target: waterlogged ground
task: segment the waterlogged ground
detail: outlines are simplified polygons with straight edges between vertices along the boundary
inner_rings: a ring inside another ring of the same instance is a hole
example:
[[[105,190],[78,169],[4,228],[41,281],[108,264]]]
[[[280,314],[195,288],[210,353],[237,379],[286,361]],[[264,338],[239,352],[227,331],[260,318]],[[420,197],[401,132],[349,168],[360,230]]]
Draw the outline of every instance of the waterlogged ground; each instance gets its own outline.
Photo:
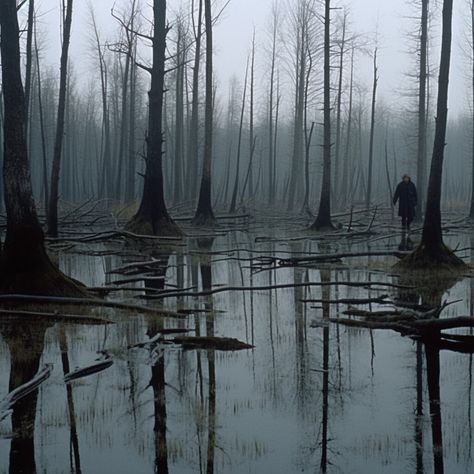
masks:
[[[395,257],[360,257],[329,266],[276,268],[261,256],[285,257],[312,253],[368,250],[368,243],[298,240],[260,238],[278,235],[264,228],[256,232],[235,231],[216,236],[213,241],[193,238],[168,251],[119,244],[76,245],[57,255],[64,271],[95,288],[138,277],[109,273],[132,262],[160,259],[167,269],[155,272],[144,282],[125,282],[127,287],[160,289],[189,288],[189,292],[224,286],[257,288],[253,291],[223,291],[211,295],[170,297],[155,301],[139,299],[146,291],[125,291],[111,294],[110,299],[182,309],[208,310],[177,319],[120,310],[66,308],[69,313],[93,314],[113,319],[116,324],[59,323],[12,317],[0,321],[0,401],[15,387],[29,380],[48,363],[53,365],[51,376],[34,392],[14,404],[0,424],[0,472],[81,473],[286,473],[309,472],[360,473],[469,473],[474,471],[472,427],[473,355],[433,349],[391,331],[350,328],[326,322],[327,318],[343,317],[346,304],[302,303],[303,299],[367,298],[388,293],[393,298],[417,300],[417,292],[385,287],[383,283],[400,283],[391,269]],[[134,345],[147,341],[164,328],[189,328],[193,334],[233,337],[256,347],[245,351],[186,350],[175,344]],[[474,290],[470,277],[457,282],[442,296],[449,301],[462,300],[446,309],[442,316],[471,315]],[[99,350],[113,355],[113,366],[65,385],[64,374],[77,367],[86,367],[100,357]],[[461,253],[469,262],[471,242],[468,234],[449,236],[450,245],[465,249]],[[397,237],[370,243],[370,250],[397,249]],[[347,286],[348,282],[379,282],[370,289]],[[304,286],[322,281],[339,283],[332,286]],[[268,290],[267,286],[296,284],[300,286]],[[432,396],[439,390],[440,403]]]

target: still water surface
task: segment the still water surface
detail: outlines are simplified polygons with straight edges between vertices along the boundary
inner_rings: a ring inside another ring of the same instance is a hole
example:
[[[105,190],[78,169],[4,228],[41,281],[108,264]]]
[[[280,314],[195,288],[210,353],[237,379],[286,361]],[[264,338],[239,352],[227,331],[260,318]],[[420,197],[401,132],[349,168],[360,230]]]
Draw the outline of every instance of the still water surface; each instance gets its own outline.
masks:
[[[388,293],[394,298],[407,298],[396,289],[383,287],[368,289],[346,286],[344,282],[398,283],[390,268],[393,259],[363,257],[332,267],[260,269],[258,256],[321,251],[316,242],[255,242],[255,236],[236,232],[202,243],[191,239],[184,245],[158,255],[167,266],[153,275],[165,275],[164,283],[156,279],[126,283],[128,287],[203,288],[222,285],[263,287],[279,284],[331,281],[339,285],[223,292],[208,296],[169,297],[163,301],[167,309],[188,308],[207,309],[182,319],[162,318],[128,311],[92,310],[88,313],[113,318],[117,324],[99,325],[39,322],[10,318],[0,322],[0,401],[15,387],[29,380],[46,364],[52,364],[52,375],[36,391],[19,401],[0,423],[0,473],[30,472],[47,473],[267,473],[329,472],[334,473],[474,473],[472,427],[472,355],[438,350],[389,331],[372,331],[326,323],[324,319],[342,316],[347,304],[302,303],[302,299],[366,298]],[[62,254],[59,261],[66,272],[92,286],[102,286],[127,277],[109,272],[136,260],[150,261],[151,253],[127,249],[128,256]],[[164,328],[189,328],[194,334],[233,337],[256,346],[251,351],[223,352],[208,350],[183,350],[178,344],[130,347],[148,340]],[[474,297],[470,278],[452,286],[442,299],[463,301],[447,308],[443,316],[469,315]],[[114,357],[114,364],[102,372],[64,384],[64,373],[88,365],[100,356],[97,351],[106,351]],[[124,291],[112,297],[142,304],[159,304],[136,299],[145,292]],[[469,237],[457,236],[456,241],[469,248]],[[351,246],[352,251],[368,248]]]

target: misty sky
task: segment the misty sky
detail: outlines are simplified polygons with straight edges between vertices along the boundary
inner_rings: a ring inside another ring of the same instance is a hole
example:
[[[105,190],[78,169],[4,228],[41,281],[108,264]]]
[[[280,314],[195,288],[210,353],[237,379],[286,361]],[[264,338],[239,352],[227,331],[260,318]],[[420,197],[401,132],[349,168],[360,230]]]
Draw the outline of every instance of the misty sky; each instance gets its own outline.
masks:
[[[356,32],[365,34],[370,38],[375,38],[375,30],[379,30],[379,84],[380,98],[389,105],[399,102],[400,91],[406,79],[404,75],[410,67],[410,61],[406,52],[409,46],[406,39],[406,34],[412,24],[406,17],[414,13],[409,0],[348,0],[337,4],[350,6],[353,28]],[[245,65],[254,26],[257,33],[257,47],[267,40],[270,7],[274,0],[231,0],[215,31],[215,65],[221,89],[226,89],[230,77],[234,74],[241,78],[244,74]],[[459,112],[466,110],[467,82],[463,75],[464,59],[460,51],[466,28],[462,19],[466,5],[466,0],[456,0],[454,4],[455,12],[453,46],[453,58],[451,74],[450,105],[451,111]],[[88,52],[89,47],[88,4],[87,0],[75,0],[71,52],[76,68],[82,72],[88,67],[92,68],[93,62]],[[44,14],[41,20],[43,29],[47,29],[46,40],[48,48],[48,60],[59,69],[59,52],[58,7],[61,0],[40,0],[39,7]],[[116,3],[118,9],[123,3],[127,4],[128,0],[98,0],[93,2],[99,24],[104,38],[112,38],[117,28],[116,21],[109,16],[112,5]],[[359,60],[357,74],[369,87],[371,79],[371,63],[369,58]],[[187,0],[168,0],[170,20],[181,4],[187,5]],[[436,34],[439,40],[441,11],[440,6],[436,13]],[[266,63],[258,54],[263,52],[261,48],[257,51],[257,63]],[[435,66],[440,61],[437,50],[432,59]],[[262,66],[257,73],[262,75],[264,71]],[[283,4],[293,0],[280,0]],[[225,0],[218,0],[222,5]]]

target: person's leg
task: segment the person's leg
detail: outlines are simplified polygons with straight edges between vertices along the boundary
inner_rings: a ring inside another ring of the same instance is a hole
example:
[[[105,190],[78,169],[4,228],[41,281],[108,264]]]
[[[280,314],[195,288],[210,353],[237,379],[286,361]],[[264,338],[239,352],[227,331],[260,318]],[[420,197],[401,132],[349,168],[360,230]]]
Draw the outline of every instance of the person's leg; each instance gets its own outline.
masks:
[[[406,216],[402,216],[402,229],[405,230],[407,226],[407,220]]]

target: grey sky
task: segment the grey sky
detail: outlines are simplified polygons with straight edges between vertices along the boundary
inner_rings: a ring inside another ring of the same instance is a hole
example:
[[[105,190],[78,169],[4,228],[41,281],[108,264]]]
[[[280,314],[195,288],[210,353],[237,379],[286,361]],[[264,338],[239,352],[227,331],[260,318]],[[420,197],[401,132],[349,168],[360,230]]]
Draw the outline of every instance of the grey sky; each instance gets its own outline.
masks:
[[[411,64],[406,53],[407,48],[406,33],[412,23],[405,17],[413,11],[407,0],[347,0],[344,4],[350,7],[354,31],[364,33],[373,38],[378,27],[380,44],[379,61],[379,82],[380,98],[389,103],[397,102],[398,92],[405,79],[404,74]],[[225,89],[230,78],[234,73],[240,78],[244,73],[245,64],[254,26],[257,33],[257,42],[260,46],[266,39],[266,31],[270,9],[273,0],[232,0],[215,30],[215,65],[221,87]],[[455,0],[455,7],[452,72],[451,76],[450,105],[451,110],[457,112],[465,110],[467,93],[467,83],[463,76],[464,65],[460,49],[464,36],[463,12],[466,8],[466,0]],[[92,62],[87,54],[89,29],[88,24],[88,0],[75,0],[71,52],[76,67],[83,71],[88,64],[92,67]],[[47,36],[49,59],[54,65],[59,65],[59,32],[57,26],[58,20],[59,0],[42,0],[40,6],[41,12],[46,12],[42,20],[48,29]],[[93,4],[104,38],[112,38],[117,25],[110,15],[112,4],[126,4],[128,0],[96,0]],[[357,66],[357,76],[369,85],[371,74],[371,61],[367,58],[360,60]],[[170,19],[181,4],[187,5],[187,0],[169,0]],[[434,66],[440,60],[437,52],[433,56]],[[436,22],[439,26],[441,12],[437,11]],[[282,4],[293,0],[281,0]],[[262,57],[257,57],[257,62],[261,61]],[[440,28],[436,30],[439,37]]]

